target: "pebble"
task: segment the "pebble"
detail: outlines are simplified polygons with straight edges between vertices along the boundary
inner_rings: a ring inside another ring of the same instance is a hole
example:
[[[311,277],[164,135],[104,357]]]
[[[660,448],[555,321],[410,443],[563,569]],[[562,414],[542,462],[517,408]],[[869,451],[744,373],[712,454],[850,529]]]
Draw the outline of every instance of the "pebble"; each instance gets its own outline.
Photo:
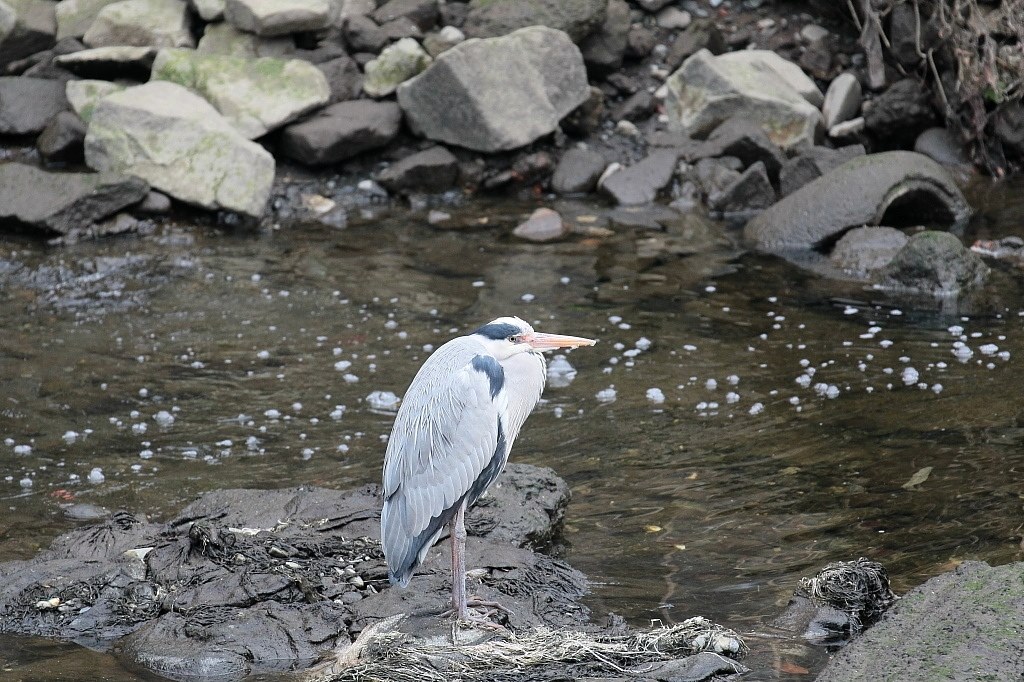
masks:
[[[598,391],[595,395],[598,401],[605,403],[610,403],[615,401],[617,396],[617,392],[613,384],[607,388]]]
[[[105,475],[100,467],[95,467],[89,472],[87,479],[90,483],[95,484],[99,484],[105,482]]]
[[[647,389],[646,394],[647,399],[651,402],[657,404],[661,404],[665,402],[665,396],[662,390],[656,387]]]

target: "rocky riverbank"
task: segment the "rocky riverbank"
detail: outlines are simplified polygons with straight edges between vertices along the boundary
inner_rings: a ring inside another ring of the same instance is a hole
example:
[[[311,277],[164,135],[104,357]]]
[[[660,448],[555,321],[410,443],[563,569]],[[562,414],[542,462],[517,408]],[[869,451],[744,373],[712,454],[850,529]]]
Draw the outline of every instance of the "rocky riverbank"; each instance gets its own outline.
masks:
[[[778,254],[780,245],[827,255],[848,230],[867,225],[946,230],[961,225],[970,212],[954,183],[997,146],[1004,169],[1022,153],[1011,87],[995,106],[999,117],[984,141],[965,134],[950,89],[938,86],[966,67],[947,53],[961,36],[937,8],[910,17],[911,3],[885,2],[886,52],[872,42],[876,11],[864,15],[785,2],[624,0],[455,1],[425,0],[298,0],[283,5],[252,0],[0,0],[0,132],[8,146],[0,191],[0,220],[63,240],[130,231],[179,204],[216,211],[227,225],[246,218],[271,225],[300,218],[340,226],[365,206],[407,201],[414,209],[449,204],[476,193],[522,192],[539,205],[554,197],[600,193],[613,208],[666,206],[678,216],[696,210],[741,223],[758,216],[746,236],[753,247]],[[839,259],[831,273],[888,287],[879,267],[892,261],[899,247],[886,231],[866,230],[852,237],[877,256],[869,269]],[[1020,0],[978,6],[964,0],[996,27],[1006,47],[1016,44],[1012,18]],[[552,218],[542,230],[526,224],[516,235],[535,241],[572,238],[578,227]],[[794,211],[816,216],[817,233],[786,226]],[[916,150],[917,156],[881,156],[892,149]]]

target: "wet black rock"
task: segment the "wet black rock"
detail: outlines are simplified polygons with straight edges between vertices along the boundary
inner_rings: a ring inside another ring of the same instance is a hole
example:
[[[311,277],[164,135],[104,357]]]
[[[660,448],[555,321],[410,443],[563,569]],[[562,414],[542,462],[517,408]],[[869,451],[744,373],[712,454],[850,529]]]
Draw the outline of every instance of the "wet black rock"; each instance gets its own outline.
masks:
[[[727,51],[728,47],[721,33],[713,21],[709,19],[700,19],[693,21],[683,32],[678,34],[670,47],[665,59],[666,65],[673,70],[677,69],[687,58],[702,49],[708,49],[713,55],[721,54]]]
[[[895,83],[887,90],[864,107],[864,117],[867,130],[879,139],[888,144],[904,146],[909,145],[920,132],[934,123],[935,117],[930,95],[925,86],[915,79],[907,78]]]
[[[442,146],[435,146],[405,157],[378,174],[377,181],[390,191],[407,193],[411,191],[434,193],[442,192],[454,186],[458,177],[459,167],[458,159]]]
[[[719,192],[714,194],[708,194],[709,207],[728,216],[746,216],[769,207],[775,202],[776,196],[765,168],[765,164],[760,160],[748,167],[748,168]]]
[[[925,231],[914,235],[886,266],[879,271],[874,286],[879,289],[903,293],[919,294],[938,298],[953,297],[971,291],[984,283],[990,271],[979,255],[971,251],[954,235],[947,232]]]
[[[58,112],[70,109],[66,98],[64,82],[24,77],[0,77],[0,134],[8,134],[19,135],[40,133]]]
[[[607,177],[599,188],[619,205],[634,205],[650,203],[654,201],[660,191],[668,185],[673,176],[679,155],[672,149],[662,149],[655,151],[639,162],[625,169],[614,173]]]
[[[779,172],[780,196],[786,196],[851,159],[866,153],[863,145],[855,144],[835,149],[818,146],[813,147],[786,161]]]
[[[224,490],[207,493],[166,524],[154,524],[120,511],[103,525],[75,530],[58,538],[34,560],[0,563],[0,632],[42,635],[80,642],[101,649],[113,649],[130,664],[175,677],[218,674],[234,679],[255,672],[290,669],[351,640],[368,625],[401,612],[416,614],[408,620],[418,634],[445,635],[451,623],[438,617],[450,595],[447,547],[433,550],[408,589],[390,589],[378,541],[379,486],[366,486],[346,493],[312,487],[283,490]],[[490,492],[467,516],[469,566],[480,569],[471,590],[484,598],[497,599],[512,609],[511,627],[578,625],[586,620],[587,610],[576,601],[586,588],[583,576],[560,561],[528,551],[551,543],[568,501],[568,487],[549,470],[512,463]]]
[[[857,276],[864,276],[889,264],[900,250],[906,245],[909,239],[905,233],[894,228],[882,226],[868,226],[853,229],[843,235],[836,243],[828,257],[834,265],[845,272]]]
[[[378,24],[368,17],[361,15],[356,15],[347,18],[344,25],[343,34],[346,42],[353,52],[378,53],[387,41],[387,37]]]
[[[86,124],[72,111],[61,111],[52,119],[37,140],[37,148],[44,159],[49,162],[66,162],[82,160],[84,153],[83,145],[86,133]]]
[[[1024,563],[1014,563],[993,567],[981,562],[967,561],[953,571],[933,578],[909,592],[872,627],[850,644],[837,652],[818,678],[817,682],[850,682],[875,679],[914,680],[948,679],[953,680],[1019,680],[1024,678],[1024,647],[1019,633],[1024,630]]]
[[[330,103],[357,99],[361,93],[363,77],[359,67],[353,59],[346,55],[316,65],[324,73],[331,90]]]
[[[420,31],[428,31],[436,25],[439,16],[437,0],[388,0],[374,12],[373,19],[381,25],[400,19],[406,19],[415,24]]]
[[[280,141],[280,150],[285,156],[310,165],[322,165],[334,163],[349,158],[369,149],[380,147],[389,143],[397,136],[402,119],[401,108],[393,101],[379,102],[364,100],[354,100],[333,104],[319,111],[307,120],[287,126],[283,131]]]
[[[101,219],[121,209],[141,201],[148,191],[148,185],[141,179],[110,174],[80,173],[53,173],[20,163],[0,164],[0,221],[12,221],[22,225],[64,235],[84,230]]]
[[[586,149],[573,148],[567,151],[559,161],[552,178],[552,189],[561,194],[568,194],[587,193],[593,190],[599,177],[607,165],[605,158],[598,152]]]
[[[608,0],[605,19],[601,26],[583,41],[580,46],[588,72],[593,77],[608,74],[619,68],[622,63],[627,44],[627,38],[630,28],[629,7],[624,0]]]

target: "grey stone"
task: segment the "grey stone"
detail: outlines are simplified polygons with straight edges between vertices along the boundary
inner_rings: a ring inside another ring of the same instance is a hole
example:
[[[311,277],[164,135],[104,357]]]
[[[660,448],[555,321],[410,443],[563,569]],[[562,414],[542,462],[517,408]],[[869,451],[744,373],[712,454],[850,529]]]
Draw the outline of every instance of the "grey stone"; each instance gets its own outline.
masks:
[[[667,7],[657,13],[657,25],[661,28],[669,30],[682,30],[688,28],[692,21],[692,17],[690,13],[675,7]]]
[[[378,53],[387,41],[387,37],[377,24],[369,16],[355,15],[348,18],[344,24],[343,34],[347,43],[351,49],[357,52]]]
[[[559,213],[549,208],[542,207],[536,209],[527,220],[516,227],[513,231],[513,235],[527,241],[543,243],[562,239],[571,233],[571,229],[565,223]]]
[[[655,103],[652,94],[645,90],[640,90],[615,107],[612,111],[612,119],[619,120],[640,121],[650,117],[655,107]]]
[[[600,185],[600,189],[620,205],[637,205],[653,202],[657,196],[659,191],[667,186],[673,177],[678,156],[674,150],[658,150],[632,166],[614,173],[607,177]]]
[[[807,24],[799,31],[799,35],[802,40],[807,43],[811,43],[826,38],[830,35],[828,29],[816,24]]]
[[[427,31],[433,28],[436,24],[439,16],[437,0],[388,0],[372,14],[373,18],[377,23],[382,25],[400,18],[410,19],[421,31]]]
[[[436,57],[445,51],[466,40],[464,33],[459,29],[453,26],[445,26],[438,32],[429,34],[424,38],[423,45],[426,50],[432,57]]]
[[[378,57],[367,64],[364,70],[363,90],[372,97],[383,97],[396,91],[400,85],[425,70],[433,62],[431,58],[415,39],[405,38],[384,49]]]
[[[949,129],[940,127],[933,127],[922,132],[914,142],[914,151],[924,154],[944,166],[963,167],[971,167],[971,160],[966,151],[964,146]]]
[[[863,145],[856,144],[834,149],[819,146],[813,147],[786,161],[779,172],[779,180],[780,194],[785,197],[817,178],[857,156],[865,155],[866,151]]]
[[[703,49],[707,49],[711,54],[718,55],[727,51],[728,47],[720,31],[711,19],[699,19],[694,21],[681,33],[676,36],[670,47],[665,59],[666,65],[671,69],[677,69],[688,58]]]
[[[672,0],[637,0],[637,4],[645,11],[653,14],[657,12],[674,1]]]
[[[688,174],[695,178],[705,196],[710,197],[719,195],[739,178],[741,165],[738,160],[731,157],[721,158],[703,158],[697,161]],[[729,163],[730,159],[736,163],[734,165]]]
[[[624,0],[608,0],[605,19],[601,26],[583,41],[580,46],[589,73],[598,76],[609,73],[620,67],[625,53],[630,25],[629,7]]]
[[[338,5],[338,17],[339,21],[344,22],[347,18],[355,16],[367,16],[373,13],[376,9],[378,4],[376,0],[339,0]]]
[[[519,0],[471,0],[463,29],[468,37],[485,38],[503,36],[528,26],[542,26],[563,31],[575,42],[579,42],[584,38],[599,29],[605,18],[607,0],[533,0],[526,2]]]
[[[39,134],[56,114],[69,108],[64,83],[58,81],[21,77],[0,77],[0,134],[26,135],[24,134]]]
[[[899,251],[905,246],[909,239],[905,233],[894,228],[881,226],[853,228],[838,240],[828,256],[835,266],[850,274],[864,276],[873,271],[888,265]]]
[[[855,137],[860,133],[865,130],[865,121],[864,117],[858,117],[841,123],[836,124],[828,129],[828,137],[835,139],[843,139]]]
[[[287,126],[282,133],[280,150],[284,155],[310,165],[323,165],[336,163],[370,149],[386,145],[397,136],[402,118],[401,111],[396,103],[355,100],[330,105],[319,111],[307,120]]]
[[[55,57],[54,63],[76,75],[88,79],[112,80],[116,78],[144,81],[148,79],[156,54],[156,49],[151,47],[118,46],[93,48]]]
[[[902,66],[910,68],[916,67],[923,59],[923,53],[920,39],[923,32],[921,24],[925,19],[912,4],[900,3],[893,6],[889,18],[889,27],[886,33],[890,43],[889,48],[890,52]]]
[[[102,8],[83,37],[83,42],[90,47],[122,46],[159,47],[194,47],[195,43],[190,30],[187,4],[182,0],[123,0]]]
[[[747,673],[751,670],[741,663],[723,655],[709,651],[705,651],[683,658],[647,666],[637,673],[642,674],[645,678],[668,682],[700,682],[711,679],[726,679]]]
[[[1024,156],[1024,106],[1019,102],[1010,102],[996,111],[993,132],[1003,145],[1018,155]]]
[[[363,76],[355,61],[346,55],[332,60],[318,64],[317,68],[321,70],[327,80],[330,90],[330,103],[350,100],[358,98],[362,90]]]
[[[799,58],[798,64],[804,71],[821,80],[828,80],[832,72],[833,54],[832,41],[827,37],[815,41],[806,46]]]
[[[597,181],[607,166],[607,162],[601,154],[595,151],[585,149],[573,148],[565,152],[557,165],[552,178],[552,189],[561,194],[569,194],[590,193],[594,188]]]
[[[196,49],[201,54],[223,55],[246,58],[273,57],[283,58],[293,55],[296,51],[295,41],[291,36],[271,37],[262,37],[251,33],[240,31],[229,23],[221,22],[207,25]]]
[[[424,35],[423,31],[411,20],[405,17],[400,17],[380,25],[380,30],[388,41],[395,41],[407,38],[421,39]]]
[[[11,63],[51,47],[55,44],[57,30],[54,3],[47,0],[0,0],[0,74],[5,66]]]
[[[83,156],[84,150],[83,145],[86,132],[86,125],[76,114],[70,111],[61,111],[52,119],[37,140],[37,147],[42,157],[48,162],[80,160]]]
[[[237,28],[263,36],[276,36],[299,32],[319,30],[330,26],[334,19],[335,6],[328,0],[227,0],[225,7],[225,19]]]
[[[142,179],[107,173],[53,173],[20,163],[0,164],[0,220],[14,220],[23,224],[63,235],[82,230],[99,220],[141,200],[149,189]]]
[[[747,67],[751,76],[756,77],[758,73],[767,72],[773,73],[808,102],[816,107],[821,107],[824,101],[824,97],[817,85],[798,65],[786,59],[774,51],[754,49],[750,50],[739,50],[721,55],[716,59],[722,62],[738,67]]]
[[[952,571],[933,578],[904,595],[879,621],[849,644],[835,653],[816,682],[848,682],[877,679],[908,680],[931,680],[940,677],[950,680],[1018,680],[1024,677],[1024,665],[1019,634],[1024,628],[1024,584],[1021,580],[1024,564],[1019,562],[992,567],[982,562],[966,561]]]
[[[655,31],[641,24],[632,24],[627,35],[626,56],[638,59],[641,59],[648,56],[658,42],[658,38]],[[617,74],[621,76],[624,74]]]
[[[856,116],[860,109],[862,98],[862,91],[860,83],[852,73],[846,72],[836,77],[827,89],[822,107],[823,121],[825,128],[829,129],[838,123],[844,122]]]
[[[213,209],[224,209],[258,217],[263,213],[274,176],[274,158],[259,145],[246,139],[205,100],[183,87],[166,81],[153,81],[103,97],[94,107],[85,142],[86,161],[93,169],[137,175],[148,181],[152,187],[182,201]]]
[[[394,192],[407,192],[414,191],[432,193],[442,192],[454,186],[458,177],[459,168],[458,159],[442,146],[435,146],[406,157],[394,163],[377,175],[377,181],[388,190]]]
[[[398,88],[398,100],[413,130],[428,138],[480,151],[508,150],[523,146],[553,131],[564,116],[588,99],[590,92],[582,57],[578,49],[563,32],[540,26],[517,30],[508,36],[483,40],[468,40],[441,54],[431,67]]]
[[[788,83],[770,63],[777,65],[776,61],[760,55],[738,59],[731,53],[716,57],[706,50],[701,50],[686,61],[667,81],[668,92],[666,102],[670,128],[692,136],[705,135],[730,117],[740,116],[754,120],[764,129],[771,141],[786,150],[813,144],[821,119],[821,113]]]
[[[165,194],[155,191],[149,191],[136,209],[142,212],[154,214],[164,214],[169,212],[172,206],[171,199]]]
[[[810,249],[826,244],[852,227],[880,224],[888,210],[896,208],[913,211],[921,220],[950,227],[964,224],[972,211],[947,171],[927,157],[913,152],[894,151],[857,157],[790,194],[749,222],[744,229],[744,237],[763,251],[778,253]]]
[[[58,40],[69,37],[79,38],[83,37],[103,8],[121,0],[60,0],[55,7]]]
[[[916,294],[921,294],[939,298],[954,297],[972,290],[983,284],[991,270],[978,254],[971,251],[954,235],[947,232],[926,231],[914,234],[889,263],[877,272],[873,286],[877,289]]]
[[[767,208],[775,202],[776,197],[763,162],[759,161],[750,166],[721,191],[708,197],[709,207],[727,215],[744,215]]]
[[[737,116],[728,119],[712,131],[708,138],[706,154],[716,156],[729,156],[739,158],[745,168],[757,162],[762,163],[770,178],[777,181],[780,169],[787,160],[779,148],[775,145],[757,122],[747,118]]]
[[[250,59],[221,55],[210,55],[182,49],[162,49],[153,64],[152,79],[177,83],[203,96],[246,138],[255,139],[327,103],[331,93],[325,76],[317,67],[303,60],[267,58]]]

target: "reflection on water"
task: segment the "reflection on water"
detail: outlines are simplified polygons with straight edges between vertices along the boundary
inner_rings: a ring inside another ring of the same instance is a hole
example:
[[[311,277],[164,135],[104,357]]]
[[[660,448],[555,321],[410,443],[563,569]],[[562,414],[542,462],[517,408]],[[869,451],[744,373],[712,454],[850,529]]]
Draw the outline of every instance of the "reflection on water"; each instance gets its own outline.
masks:
[[[0,379],[5,387],[0,417],[1,550],[5,559],[28,558],[76,523],[65,511],[71,503],[130,508],[164,519],[203,491],[225,487],[280,487],[307,483],[342,488],[378,479],[391,417],[364,400],[374,391],[402,392],[431,348],[496,316],[516,313],[542,330],[600,338],[600,345],[568,355],[578,374],[566,387],[551,387],[515,446],[514,459],[551,466],[571,483],[574,497],[566,525],[566,557],[596,582],[589,604],[597,615],[614,610],[639,625],[701,614],[750,635],[756,679],[788,679],[779,669],[819,668],[826,654],[768,634],[765,623],[780,612],[798,580],[834,560],[869,556],[885,564],[899,592],[968,558],[1000,563],[1021,559],[1020,522],[1024,434],[1019,397],[1024,340],[1022,301],[983,317],[915,313],[846,285],[830,285],[770,259],[741,255],[719,228],[691,222],[671,247],[651,257],[649,235],[540,246],[511,242],[502,235],[518,211],[504,207],[476,207],[493,218],[487,228],[437,232],[419,216],[389,219],[340,231],[299,227],[253,236],[168,228],[155,240],[112,240],[54,252],[30,243],[8,242],[1,248]],[[34,639],[0,640],[0,679],[137,679],[106,657]],[[931,474],[918,486],[907,483],[926,466]],[[596,394],[614,385],[615,401],[600,401]],[[648,400],[650,388],[661,389],[664,403]]]

